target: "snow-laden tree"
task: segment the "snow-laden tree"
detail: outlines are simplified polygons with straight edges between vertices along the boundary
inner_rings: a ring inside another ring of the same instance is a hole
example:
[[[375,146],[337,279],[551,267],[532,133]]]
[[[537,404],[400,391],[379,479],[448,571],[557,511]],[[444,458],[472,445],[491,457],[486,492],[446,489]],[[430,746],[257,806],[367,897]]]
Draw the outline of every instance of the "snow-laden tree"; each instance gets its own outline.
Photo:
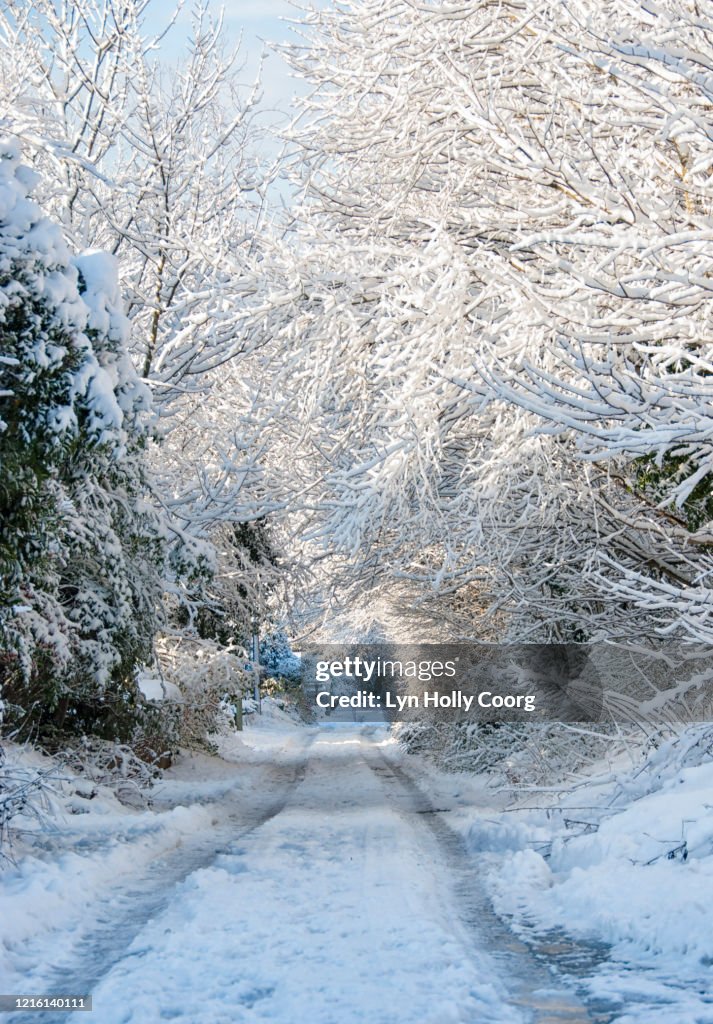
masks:
[[[137,377],[128,350],[129,324],[123,309],[114,257],[96,250],[74,256],[59,225],[46,217],[30,195],[38,175],[23,163],[15,140],[4,140],[0,147],[0,371],[0,495],[2,524],[0,613],[2,677],[6,717],[29,732],[51,721],[58,727],[113,729],[134,698],[133,669],[150,657],[168,548],[165,527],[153,510],[146,478],[146,448],[150,425],[150,394]]]
[[[588,4],[572,5],[558,43],[570,58],[593,69],[594,82],[608,82],[608,104],[588,112],[580,129],[592,154],[563,165],[563,182],[573,195],[557,230],[536,227],[519,241],[518,250],[529,253],[544,282],[567,278],[568,294],[537,284],[532,288],[548,313],[553,332],[544,357],[531,350],[514,370],[493,359],[485,376],[500,395],[543,420],[545,429],[594,464],[595,500],[605,538],[593,583],[614,599],[644,610],[650,623],[662,633],[709,641],[713,500],[711,355],[710,210],[711,123],[705,112],[710,101],[713,15],[712,5],[677,2],[654,8],[638,2],[591,10]],[[565,31],[576,46],[562,41]]]
[[[0,117],[4,131],[24,145],[24,158],[42,173],[34,188],[43,206],[61,226],[71,249],[106,249],[119,264],[125,302],[122,341],[154,409],[150,430],[147,411],[134,440],[144,453],[121,470],[141,473],[124,487],[127,501],[110,506],[89,484],[50,500],[56,474],[68,470],[68,459],[54,433],[40,453],[49,463],[46,495],[19,453],[7,452],[8,513],[28,517],[26,533],[7,520],[8,577],[33,591],[21,600],[11,586],[7,595],[9,623],[5,643],[17,652],[8,663],[53,693],[36,693],[48,705],[71,677],[70,660],[92,699],[108,681],[129,679],[134,663],[150,657],[156,624],[235,642],[245,640],[253,613],[267,620],[283,570],[266,516],[282,507],[285,498],[275,492],[263,430],[273,402],[262,367],[246,303],[269,308],[261,265],[271,242],[261,223],[269,174],[257,165],[256,86],[242,87],[236,53],[224,51],[221,18],[212,19],[205,4],[196,3],[182,61],[163,60],[161,35],[152,37],[145,28],[147,14],[173,17],[142,0],[58,4],[43,0],[10,0],[0,8]],[[97,594],[83,582],[93,575],[108,582],[107,621],[95,614],[96,635],[71,624],[95,612]],[[99,257],[74,259],[84,296],[91,296],[103,265]],[[106,485],[89,435],[71,436],[71,464],[81,468],[89,457]],[[155,546],[133,537],[134,495],[141,493],[148,538],[158,529]],[[29,391],[22,398],[30,414],[42,418],[42,396]],[[135,578],[127,592],[121,558],[130,551]],[[115,280],[110,298],[115,312],[122,306]],[[131,635],[129,597],[136,612],[136,638]],[[107,622],[114,611],[125,625],[124,631]],[[97,352],[103,344],[101,331],[93,341]],[[73,619],[64,608],[71,597]]]
[[[707,294],[709,126],[705,114],[710,58],[709,5],[672,2],[662,6],[535,3],[423,4],[412,0],[349,0],[334,10],[311,15],[308,43],[291,51],[291,60],[315,87],[293,137],[301,148],[305,203],[290,317],[281,334],[295,350],[293,411],[303,411],[302,460],[312,478],[310,535],[353,559],[361,584],[384,571],[412,575],[447,592],[478,581],[508,613],[514,635],[535,637],[640,636],[648,631],[707,639],[710,403]]]
[[[485,396],[477,413],[461,382],[470,381],[483,336],[513,303],[504,274],[510,233],[499,209],[496,185],[484,190],[489,160],[471,97],[478,80],[500,82],[504,94],[532,53],[532,40],[522,45],[512,7],[488,5],[452,9],[407,3],[352,3],[315,17],[321,36],[303,51],[293,51],[293,60],[318,86],[294,135],[302,146],[306,189],[301,272],[304,282],[289,331],[307,353],[300,389],[315,465],[311,472],[325,482],[313,501],[317,519],[310,533],[360,563],[360,587],[385,571],[411,574],[443,588],[461,587],[475,577],[492,577],[494,562],[487,544],[499,544],[523,518],[523,508],[499,502],[504,454],[513,472],[518,438],[527,434],[521,418]],[[531,452],[519,468],[528,476],[535,471]]]
[[[269,172],[258,165],[260,134],[255,118],[259,87],[242,84],[237,51],[226,49],[221,16],[212,17],[205,2],[192,7],[188,39],[179,58],[163,58],[163,34],[152,34],[146,27],[149,14],[164,18],[168,30],[180,11],[142,0],[118,4],[104,0],[59,5],[50,0],[11,0],[0,13],[5,78],[0,111],[8,131],[22,139],[35,164],[44,172],[43,199],[76,245],[103,248],[119,258],[130,326],[130,349],[138,371],[151,390],[157,417],[156,444],[150,444],[156,494],[186,555],[186,537],[205,541],[224,524],[248,522],[271,510],[262,485],[264,446],[250,417],[254,396],[246,392],[239,364],[254,346],[245,304],[263,288],[260,266],[268,240],[260,235]],[[170,588],[189,600],[191,588],[179,583]]]

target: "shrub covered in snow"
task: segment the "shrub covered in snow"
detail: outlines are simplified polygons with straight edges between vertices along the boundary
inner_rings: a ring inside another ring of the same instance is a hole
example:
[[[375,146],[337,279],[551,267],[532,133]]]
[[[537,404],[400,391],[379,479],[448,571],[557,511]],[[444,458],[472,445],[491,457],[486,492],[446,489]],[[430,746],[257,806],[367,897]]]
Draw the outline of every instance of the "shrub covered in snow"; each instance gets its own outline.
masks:
[[[252,675],[246,668],[246,656],[242,648],[232,646],[224,647],[216,642],[195,637],[165,637],[158,639],[156,646],[166,692],[163,703],[174,706],[178,712],[177,737],[179,745],[213,750],[211,736],[226,728],[234,728],[238,700],[252,688]]]
[[[105,786],[113,790],[118,800],[127,805],[141,807],[148,803],[146,792],[161,775],[161,768],[168,765],[161,763],[161,753],[142,748],[140,757],[132,745],[111,742],[89,737],[82,737],[77,743],[63,751],[58,757],[62,765],[85,782],[88,792],[84,789],[81,794],[90,800],[97,786]]]
[[[150,427],[149,394],[137,376],[127,352],[128,323],[122,311],[115,261],[99,251],[73,256],[61,232],[30,197],[37,176],[22,164],[17,143],[0,142],[0,515],[4,526],[0,548],[0,669],[9,724],[26,736],[62,732],[92,732],[119,740],[132,731],[136,698],[134,666],[150,657],[166,549],[163,526],[147,500],[144,453]]]
[[[284,630],[276,630],[263,639],[260,644],[260,663],[270,676],[283,679],[292,682],[296,682],[300,679],[301,665],[300,658],[295,654],[290,645],[289,640]]]
[[[36,821],[42,823],[50,810],[51,798],[55,791],[53,783],[57,781],[59,773],[55,766],[43,769],[38,769],[30,765],[22,764],[8,758],[4,749],[0,746],[0,862],[9,856],[12,834],[15,830],[20,819]],[[0,724],[2,720],[2,710],[0,706]]]
[[[409,753],[425,754],[446,770],[488,773],[505,789],[519,790],[523,787],[537,786],[569,788],[572,772],[585,770],[604,756],[615,756],[623,751],[641,749],[641,737],[633,726],[629,728],[608,724],[592,726],[586,724],[549,722],[527,723],[489,723],[434,721],[398,722],[394,727],[394,736]]]

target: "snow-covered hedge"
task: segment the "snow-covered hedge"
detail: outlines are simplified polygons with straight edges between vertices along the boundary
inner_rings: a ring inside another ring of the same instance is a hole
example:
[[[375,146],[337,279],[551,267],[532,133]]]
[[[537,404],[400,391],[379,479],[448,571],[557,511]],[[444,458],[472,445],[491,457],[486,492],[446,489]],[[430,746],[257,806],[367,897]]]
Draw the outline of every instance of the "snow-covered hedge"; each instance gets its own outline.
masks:
[[[150,657],[166,546],[163,527],[147,498],[144,452],[150,428],[149,393],[137,376],[127,350],[128,322],[123,312],[114,258],[99,251],[73,255],[59,226],[46,217],[30,195],[38,176],[21,162],[19,147],[13,140],[0,142],[0,517],[4,526],[0,548],[0,666],[10,724],[30,735],[54,730],[93,731],[119,738],[135,704],[134,666]]]

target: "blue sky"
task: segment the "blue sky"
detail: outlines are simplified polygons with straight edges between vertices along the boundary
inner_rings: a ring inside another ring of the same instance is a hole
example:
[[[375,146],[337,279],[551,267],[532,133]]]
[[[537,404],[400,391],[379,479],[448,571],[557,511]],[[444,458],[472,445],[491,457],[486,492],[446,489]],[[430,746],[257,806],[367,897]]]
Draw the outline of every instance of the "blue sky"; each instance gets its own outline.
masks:
[[[266,51],[262,77],[263,105],[266,122],[276,125],[288,121],[291,97],[303,88],[300,82],[291,77],[290,71],[280,56],[267,50],[266,44],[272,42],[289,42],[294,36],[285,20],[299,18],[299,8],[288,0],[231,0],[223,4],[211,4],[216,13],[223,5],[226,40],[234,45],[242,38],[241,55],[245,65],[239,77],[247,86],[252,84],[257,74],[261,54]],[[191,0],[187,0],[176,24],[164,41],[163,54],[170,60],[171,56],[179,53],[187,34],[191,18]],[[152,32],[165,24],[169,5],[160,0],[150,6],[146,25]],[[329,0],[300,0],[303,7],[326,7]]]

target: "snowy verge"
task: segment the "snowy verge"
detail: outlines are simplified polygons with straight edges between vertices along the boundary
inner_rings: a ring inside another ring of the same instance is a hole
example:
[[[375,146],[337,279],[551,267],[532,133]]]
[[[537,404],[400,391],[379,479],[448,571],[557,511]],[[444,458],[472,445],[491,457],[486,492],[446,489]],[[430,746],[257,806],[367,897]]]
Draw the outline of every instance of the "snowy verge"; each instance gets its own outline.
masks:
[[[505,794],[489,787],[485,778],[443,772],[404,754],[410,769],[419,771],[419,782],[464,837],[473,857],[479,860],[496,911],[522,937],[540,949],[579,943],[586,984],[591,996],[616,1004],[618,1024],[709,1024],[713,1019],[713,931],[709,924],[713,898],[713,728],[698,725],[663,746],[634,767],[618,762],[555,789],[533,792],[506,807]]]
[[[12,839],[0,864],[0,920],[3,926],[0,947],[0,992],[25,991],[33,978],[42,988],[57,954],[82,941],[97,917],[99,904],[177,849],[209,838],[224,816],[229,801],[232,810],[249,800],[252,791],[261,785],[271,766],[296,760],[309,735],[269,700],[264,701],[259,723],[249,725],[244,732],[220,735],[221,757],[185,752],[151,789],[150,806],[136,809],[120,802],[110,787],[93,783],[65,768],[58,772],[53,761],[34,750],[3,743],[10,763],[36,771],[51,771],[54,786],[42,817],[20,813],[13,818]]]

